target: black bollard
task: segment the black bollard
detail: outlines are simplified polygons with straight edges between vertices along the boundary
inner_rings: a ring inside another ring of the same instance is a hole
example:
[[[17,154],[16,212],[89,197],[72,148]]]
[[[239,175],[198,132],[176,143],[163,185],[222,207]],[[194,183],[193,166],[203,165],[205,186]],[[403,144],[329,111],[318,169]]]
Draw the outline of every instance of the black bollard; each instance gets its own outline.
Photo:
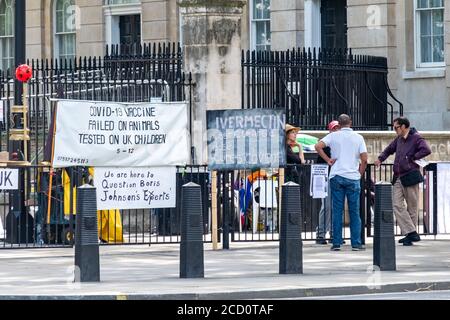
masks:
[[[379,267],[381,271],[396,271],[396,255],[395,248],[394,225],[393,213],[392,192],[392,185],[389,183],[379,183],[375,185],[375,207],[374,218],[375,222],[374,229],[374,238],[373,265]]]
[[[282,195],[280,231],[279,267],[279,274],[303,274],[302,244],[301,231],[301,218],[300,187],[297,183],[289,182],[282,186]]]
[[[182,187],[182,200],[181,236],[180,253],[180,278],[204,278],[204,258],[203,235],[203,225],[201,187],[194,183],[188,183]]]
[[[99,252],[98,235],[97,207],[96,196],[96,188],[88,185],[77,188],[77,208],[76,221],[75,244],[75,264],[76,268],[75,273],[75,282],[100,282],[100,276]]]

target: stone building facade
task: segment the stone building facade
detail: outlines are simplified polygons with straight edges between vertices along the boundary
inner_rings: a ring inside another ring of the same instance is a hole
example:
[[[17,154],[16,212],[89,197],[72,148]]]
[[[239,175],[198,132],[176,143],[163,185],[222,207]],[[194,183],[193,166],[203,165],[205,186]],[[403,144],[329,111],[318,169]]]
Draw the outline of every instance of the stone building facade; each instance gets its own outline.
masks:
[[[295,44],[308,47],[331,46],[326,43],[338,44],[343,42],[356,53],[388,57],[389,75],[389,84],[393,92],[400,101],[404,103],[404,112],[420,130],[449,130],[450,121],[450,0],[314,0],[286,1],[273,1],[271,8],[272,30],[272,49],[278,50],[290,48]],[[346,24],[346,34],[340,34],[342,24]]]
[[[241,49],[262,49],[283,50],[295,47],[351,47],[354,53],[387,56],[390,70],[389,83],[393,92],[404,105],[404,112],[420,130],[445,130],[450,127],[450,33],[445,31],[450,30],[450,0],[247,0],[242,10],[241,31]],[[27,58],[51,58],[69,56],[102,56],[105,52],[105,44],[139,41],[144,42],[166,41],[183,43],[181,32],[183,20],[178,0],[26,0],[27,10]],[[13,31],[9,27],[14,0],[0,0],[0,37],[1,69],[5,68],[12,60],[11,38]],[[226,7],[235,2],[222,0]]]

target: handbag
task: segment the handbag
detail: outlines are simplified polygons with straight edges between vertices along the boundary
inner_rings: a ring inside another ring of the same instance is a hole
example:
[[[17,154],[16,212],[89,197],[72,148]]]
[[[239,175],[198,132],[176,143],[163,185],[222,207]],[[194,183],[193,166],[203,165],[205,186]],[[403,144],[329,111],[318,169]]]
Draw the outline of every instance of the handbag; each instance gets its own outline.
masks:
[[[424,182],[424,179],[421,173],[417,170],[413,170],[405,175],[400,177],[400,180],[403,186],[406,187],[414,186],[415,185]]]

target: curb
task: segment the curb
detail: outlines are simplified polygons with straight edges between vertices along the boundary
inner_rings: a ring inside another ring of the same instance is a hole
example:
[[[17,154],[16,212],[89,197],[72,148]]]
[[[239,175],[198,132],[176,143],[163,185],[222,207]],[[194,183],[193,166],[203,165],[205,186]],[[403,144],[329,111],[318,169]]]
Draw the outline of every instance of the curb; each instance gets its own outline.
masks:
[[[164,294],[160,295],[156,294],[152,294],[148,295],[144,294],[116,295],[78,295],[52,296],[48,295],[36,296],[30,296],[24,295],[16,296],[0,295],[0,301],[11,300],[27,300],[31,301],[38,300],[54,301],[61,300],[128,300],[132,301],[139,300],[239,300],[254,300],[298,298],[318,298],[328,296],[338,296],[387,293],[412,292],[418,292],[450,290],[450,281],[444,282],[401,283],[397,284],[386,284],[374,289],[363,286],[334,287],[318,288],[312,288],[281,290],[253,291],[247,291],[208,293]]]

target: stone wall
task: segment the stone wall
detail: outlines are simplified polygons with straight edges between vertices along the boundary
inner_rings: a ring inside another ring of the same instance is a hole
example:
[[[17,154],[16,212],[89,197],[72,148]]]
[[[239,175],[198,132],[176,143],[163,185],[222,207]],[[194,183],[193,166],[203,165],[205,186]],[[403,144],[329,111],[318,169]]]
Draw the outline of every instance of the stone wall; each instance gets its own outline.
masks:
[[[348,47],[352,49],[355,54],[371,55],[387,57],[389,70],[388,80],[393,93],[397,95],[398,73],[397,44],[397,37],[396,30],[397,26],[396,11],[396,1],[388,0],[347,0]]]
[[[123,14],[141,14],[142,28],[141,36],[143,42],[161,42],[166,41],[175,42],[179,42],[179,12],[177,0],[142,0],[136,12],[127,12],[127,7],[133,7],[135,5],[123,6]],[[74,0],[79,9],[79,28],[76,35],[76,52],[78,56],[102,56],[105,52],[105,45],[107,42],[107,27],[105,11],[103,4],[103,0]],[[54,0],[26,0],[27,9],[27,58],[31,59],[46,58],[52,58],[54,50]]]
[[[388,81],[393,94],[404,104],[404,113],[416,126],[420,130],[444,130],[450,127],[450,37],[447,32],[445,36],[446,68],[417,68],[415,58],[415,22],[414,1],[394,0],[347,0],[348,40],[348,46],[356,54],[383,56],[387,57],[389,70]],[[304,6],[305,0],[278,0],[272,2],[271,8],[272,38],[272,49],[277,50],[285,50],[297,46],[304,47],[305,13]],[[450,0],[445,0],[445,27],[447,31],[450,27]],[[399,112],[398,104],[389,99],[394,106],[395,117]]]
[[[419,132],[426,140],[429,144],[433,154],[426,158],[427,161],[450,161],[450,134],[449,130],[444,132]],[[383,151],[396,136],[394,132],[382,132],[366,131],[364,132],[359,132],[364,138],[367,146],[369,157],[369,163],[373,163],[377,158],[379,154]],[[308,134],[322,139],[327,133],[326,131],[303,131],[300,133]],[[391,156],[385,163],[393,163],[395,156]]]
[[[415,58],[415,22],[414,1],[392,0],[347,0],[348,8],[348,46],[353,49],[353,53],[383,56],[388,57],[389,77],[388,75],[389,84],[394,94],[404,105],[404,113],[415,125],[420,130],[444,130],[450,126],[450,84],[450,78],[448,74],[450,61],[450,38],[447,32],[445,36],[447,68],[417,68]],[[450,28],[450,0],[445,0],[445,26]]]
[[[103,0],[77,0],[76,3],[80,8],[80,29],[77,30],[77,43],[76,41],[77,49],[76,51],[78,56],[96,56],[103,55],[105,51],[105,35],[103,13]]]
[[[156,0],[142,0],[142,15],[141,13],[142,21],[142,40],[145,42],[163,42],[169,40],[168,34],[170,23],[171,21],[175,29],[178,24],[177,22],[176,15],[174,15],[173,8],[169,5],[171,1],[164,0],[160,1]]]
[[[448,111],[450,107],[450,77],[444,68],[416,68],[415,52],[415,41],[414,37],[415,31],[414,25],[415,17],[413,1],[396,1],[395,7],[396,29],[396,45],[398,49],[396,55],[396,59],[398,62],[398,74],[395,79],[390,78],[390,85],[395,87],[398,99],[404,103],[405,107],[404,113],[416,126],[419,130],[444,130],[450,126],[450,114]],[[450,8],[450,0],[445,0],[445,12],[446,27],[449,26],[450,17],[448,8]],[[449,49],[450,38],[447,33],[445,37],[446,47],[446,54],[447,66],[450,62]]]

